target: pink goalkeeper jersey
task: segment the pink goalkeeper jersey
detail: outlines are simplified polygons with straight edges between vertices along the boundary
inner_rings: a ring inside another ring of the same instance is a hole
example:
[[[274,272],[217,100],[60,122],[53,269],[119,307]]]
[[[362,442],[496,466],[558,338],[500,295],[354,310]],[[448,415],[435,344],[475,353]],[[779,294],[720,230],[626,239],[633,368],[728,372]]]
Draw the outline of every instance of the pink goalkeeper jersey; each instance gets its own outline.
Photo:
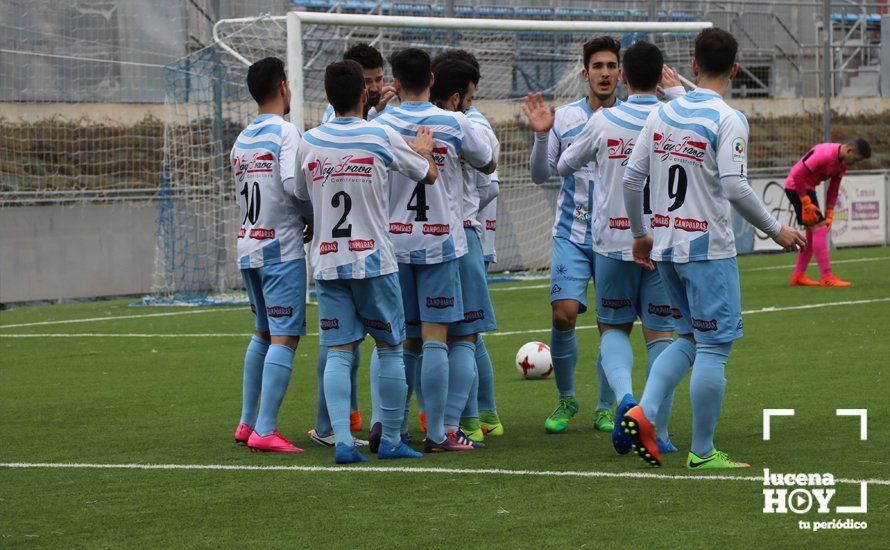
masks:
[[[836,203],[840,182],[847,170],[847,166],[839,157],[840,143],[820,143],[811,149],[793,166],[786,179],[785,189],[794,189],[798,194],[803,195],[809,190],[813,190],[823,181],[830,180],[826,200],[826,207],[833,207]]]

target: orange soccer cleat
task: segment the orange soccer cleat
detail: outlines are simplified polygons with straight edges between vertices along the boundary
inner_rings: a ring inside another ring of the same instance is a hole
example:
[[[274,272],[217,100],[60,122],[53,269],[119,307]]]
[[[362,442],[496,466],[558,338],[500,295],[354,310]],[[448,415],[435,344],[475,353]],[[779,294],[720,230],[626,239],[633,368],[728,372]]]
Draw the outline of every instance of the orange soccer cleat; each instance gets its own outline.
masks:
[[[362,431],[363,425],[363,421],[360,410],[350,412],[350,431],[357,432]]]
[[[807,287],[816,286],[820,286],[819,282],[809,278],[804,275],[793,274],[789,286],[802,286]]]
[[[821,278],[821,287],[848,287],[852,286],[852,282],[844,281],[835,275],[831,274]]]
[[[630,434],[632,441],[632,449],[638,456],[646,462],[654,466],[661,466],[662,462],[660,452],[657,443],[655,427],[646,417],[643,412],[642,407],[638,405],[630,409],[620,420],[620,424],[624,429],[626,433]]]
[[[427,429],[427,422],[425,413],[421,412],[417,414],[419,419],[420,425],[420,430],[422,433],[426,433]]]

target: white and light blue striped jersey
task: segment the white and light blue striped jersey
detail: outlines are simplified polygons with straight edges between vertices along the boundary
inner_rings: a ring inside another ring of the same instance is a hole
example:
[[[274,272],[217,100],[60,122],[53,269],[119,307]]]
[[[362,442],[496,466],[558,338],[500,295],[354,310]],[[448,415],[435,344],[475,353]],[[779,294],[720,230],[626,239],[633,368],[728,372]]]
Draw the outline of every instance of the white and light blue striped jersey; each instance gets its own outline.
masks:
[[[576,170],[590,163],[594,162],[594,178],[596,183],[593,193],[592,249],[597,253],[621,260],[633,261],[632,249],[633,239],[630,229],[630,222],[624,205],[622,180],[631,153],[650,113],[661,105],[655,95],[631,95],[625,102],[613,107],[599,110],[589,119],[584,128],[560,159],[560,165],[565,164],[568,169]],[[644,206],[649,202],[644,194]],[[648,223],[648,210],[644,208]],[[644,193],[649,192],[646,186]]]
[[[562,178],[562,183],[557,200],[556,216],[552,235],[565,238],[577,243],[590,245],[592,241],[591,230],[593,189],[594,185],[592,164],[584,166],[571,176]],[[554,123],[548,139],[548,156],[551,172],[555,172],[559,158],[581,131],[594,112],[585,97],[556,109]],[[616,105],[620,103],[616,98]]]
[[[279,116],[272,114],[263,114],[254,119],[239,135],[229,155],[234,177],[234,192],[239,208],[240,226],[237,237],[237,254],[239,267],[243,269],[260,267],[305,257],[302,238],[304,223],[298,213],[290,192],[284,188],[293,184],[300,134],[296,127]]]
[[[490,187],[493,178],[497,178],[496,172],[489,175],[484,174],[472,168],[462,161],[464,184],[464,192],[462,200],[462,215],[464,227],[474,227],[482,240],[484,239],[483,228],[478,218],[480,199],[480,191]],[[474,106],[466,111],[466,116],[485,137],[488,141],[496,158],[500,155],[500,144],[488,120]]]
[[[692,92],[663,105],[650,114],[631,156],[627,169],[642,177],[649,176],[651,216],[650,223],[654,235],[653,260],[681,263],[732,257],[736,255],[731,206],[722,188],[721,177],[747,173],[748,123],[743,114],[727,105],[721,96],[710,90],[698,88]]]
[[[389,177],[394,171],[403,174],[406,180],[419,181],[425,178],[429,169],[429,161],[412,150],[404,139],[390,128],[372,124],[356,117],[336,118],[305,133],[300,147],[295,186],[297,197],[303,200],[312,199],[314,219],[314,232],[311,250],[311,262],[316,280],[370,278],[398,271],[394,248],[387,232],[389,209]]]
[[[435,264],[463,256],[468,249],[462,221],[463,174],[461,168],[461,156],[473,166],[484,167],[492,161],[492,150],[487,141],[463,113],[442,110],[428,102],[403,102],[399,107],[387,107],[372,123],[390,127],[408,139],[413,138],[422,125],[431,129],[435,143],[433,156],[438,168],[438,177],[434,185],[426,186],[399,174],[390,174],[390,204],[389,229],[399,263],[416,264]]]

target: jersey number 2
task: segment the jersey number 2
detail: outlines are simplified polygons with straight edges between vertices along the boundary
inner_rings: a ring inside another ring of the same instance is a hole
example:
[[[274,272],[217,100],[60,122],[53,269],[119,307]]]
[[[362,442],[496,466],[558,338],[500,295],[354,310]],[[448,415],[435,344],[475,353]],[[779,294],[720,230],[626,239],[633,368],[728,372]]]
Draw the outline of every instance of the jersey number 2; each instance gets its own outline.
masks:
[[[346,222],[348,214],[351,210],[352,202],[351,198],[345,191],[340,191],[332,196],[331,204],[335,208],[339,208],[342,200],[344,211],[340,219],[332,230],[332,238],[347,238],[351,237],[352,231],[352,224],[347,225],[345,228],[341,227]]]

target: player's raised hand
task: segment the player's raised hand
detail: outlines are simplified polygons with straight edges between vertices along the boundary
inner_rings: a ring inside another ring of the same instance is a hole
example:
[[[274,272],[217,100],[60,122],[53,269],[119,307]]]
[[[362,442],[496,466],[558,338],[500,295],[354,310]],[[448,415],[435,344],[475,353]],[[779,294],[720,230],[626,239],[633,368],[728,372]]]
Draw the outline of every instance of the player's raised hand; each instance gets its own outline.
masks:
[[[787,252],[792,252],[802,250],[806,247],[806,239],[800,232],[793,228],[783,224],[779,234],[772,239]]]
[[[646,234],[646,235],[634,238],[632,249],[633,259],[635,263],[644,267],[650,270],[654,270],[654,266],[650,257],[650,255],[653,245],[653,238],[650,232]]]
[[[416,138],[408,142],[409,146],[416,152],[421,155],[426,157],[431,156],[435,144],[433,139],[431,130],[427,127],[420,127],[417,132]]]
[[[679,77],[677,70],[665,64],[663,66],[660,84],[661,89],[665,89],[683,85]]]
[[[553,126],[555,118],[555,107],[551,104],[549,107],[544,100],[542,95],[539,91],[536,95],[529,92],[522,106],[522,111],[529,121],[534,132],[549,132]]]
[[[375,107],[378,113],[385,109],[388,104],[396,95],[396,89],[392,86],[384,86],[381,90],[380,98],[378,102]]]

